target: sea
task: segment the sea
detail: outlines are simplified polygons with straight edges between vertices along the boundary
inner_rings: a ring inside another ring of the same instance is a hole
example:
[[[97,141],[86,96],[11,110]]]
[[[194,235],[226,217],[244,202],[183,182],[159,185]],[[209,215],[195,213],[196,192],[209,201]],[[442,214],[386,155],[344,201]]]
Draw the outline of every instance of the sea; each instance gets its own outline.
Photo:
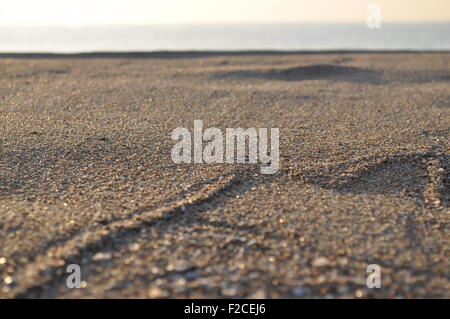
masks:
[[[450,23],[381,24],[380,28],[371,29],[364,23],[358,24],[248,24],[170,25],[120,26],[105,26],[27,27],[0,27],[0,53],[23,53],[27,52],[46,53],[116,52],[165,51],[214,51],[271,50],[292,51],[309,50],[313,51],[322,50],[416,50],[437,51],[450,50]]]

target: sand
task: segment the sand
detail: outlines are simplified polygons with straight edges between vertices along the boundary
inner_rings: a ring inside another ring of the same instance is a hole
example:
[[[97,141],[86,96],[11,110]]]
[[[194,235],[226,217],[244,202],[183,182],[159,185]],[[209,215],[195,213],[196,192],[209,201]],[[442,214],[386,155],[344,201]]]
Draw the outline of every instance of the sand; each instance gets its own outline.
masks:
[[[441,53],[224,53],[198,53],[112,54],[52,56],[1,55],[0,68],[0,297],[51,298],[160,298],[209,297],[292,298],[395,298],[450,297],[450,242],[449,221],[450,53]],[[280,128],[280,171],[274,175],[261,175],[258,164],[174,164],[171,159],[171,131],[178,127],[193,128],[193,120],[203,120],[205,127]],[[68,289],[66,268],[70,263],[81,266],[82,289]],[[370,289],[366,286],[368,264],[381,266],[381,288]]]

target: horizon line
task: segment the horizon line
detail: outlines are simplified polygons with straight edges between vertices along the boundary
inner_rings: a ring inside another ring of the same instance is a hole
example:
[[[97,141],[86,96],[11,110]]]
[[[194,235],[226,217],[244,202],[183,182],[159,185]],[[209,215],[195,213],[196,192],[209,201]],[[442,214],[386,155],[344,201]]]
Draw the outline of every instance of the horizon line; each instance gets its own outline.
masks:
[[[263,22],[188,22],[166,23],[128,23],[106,24],[62,24],[0,24],[0,28],[5,27],[49,27],[72,28],[95,27],[136,27],[159,26],[203,26],[201,25],[209,26],[213,25],[218,26],[247,25],[317,25],[324,24],[335,25],[339,24],[346,25],[365,24],[367,22],[365,21],[298,21],[276,22],[271,21]],[[450,20],[435,21],[433,20],[403,21],[389,20],[383,21],[382,24],[450,24]]]
[[[365,49],[349,49],[343,50],[337,49],[323,50],[178,50],[132,51],[98,51],[76,52],[70,52],[66,53],[62,52],[0,52],[0,58],[34,58],[38,59],[59,58],[169,58],[195,58],[206,57],[229,56],[240,56],[263,55],[273,56],[280,55],[303,55],[326,54],[403,54],[414,53],[445,54],[450,53],[450,49],[439,50],[395,49],[392,50],[380,49],[369,50]]]

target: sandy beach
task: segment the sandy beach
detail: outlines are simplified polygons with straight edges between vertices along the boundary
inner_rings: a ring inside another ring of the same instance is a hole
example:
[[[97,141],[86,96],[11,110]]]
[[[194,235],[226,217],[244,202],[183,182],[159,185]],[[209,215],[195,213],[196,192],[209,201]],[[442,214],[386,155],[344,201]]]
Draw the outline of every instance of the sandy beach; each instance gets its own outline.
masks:
[[[158,53],[148,54],[0,55],[0,298],[198,298],[383,298],[450,298],[450,172],[450,53],[370,53],[332,52],[328,53],[226,52]],[[171,132],[177,127],[193,128],[194,120],[202,120],[205,127],[229,128],[280,128],[280,166],[277,174],[261,175],[258,164],[175,164],[171,158]],[[66,267],[72,263],[81,266],[82,289],[68,289]],[[368,264],[381,266],[381,288],[369,289],[366,285]]]

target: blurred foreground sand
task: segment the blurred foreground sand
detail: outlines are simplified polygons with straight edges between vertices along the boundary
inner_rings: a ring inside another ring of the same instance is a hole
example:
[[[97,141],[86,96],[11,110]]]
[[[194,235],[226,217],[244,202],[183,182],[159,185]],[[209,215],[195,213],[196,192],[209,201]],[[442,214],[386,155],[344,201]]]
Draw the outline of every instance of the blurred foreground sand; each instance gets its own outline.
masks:
[[[450,53],[349,54],[263,55],[171,55],[45,58],[0,58],[0,297],[239,297],[266,298],[289,297],[450,297],[449,166],[450,108]],[[280,129],[281,168],[277,175],[259,175],[259,165],[174,165],[170,157],[172,129],[179,127],[191,128],[196,119],[203,120],[205,127],[276,127]],[[67,289],[65,268],[72,263],[81,265],[84,289]],[[382,288],[366,288],[366,265],[379,264],[382,270]]]

